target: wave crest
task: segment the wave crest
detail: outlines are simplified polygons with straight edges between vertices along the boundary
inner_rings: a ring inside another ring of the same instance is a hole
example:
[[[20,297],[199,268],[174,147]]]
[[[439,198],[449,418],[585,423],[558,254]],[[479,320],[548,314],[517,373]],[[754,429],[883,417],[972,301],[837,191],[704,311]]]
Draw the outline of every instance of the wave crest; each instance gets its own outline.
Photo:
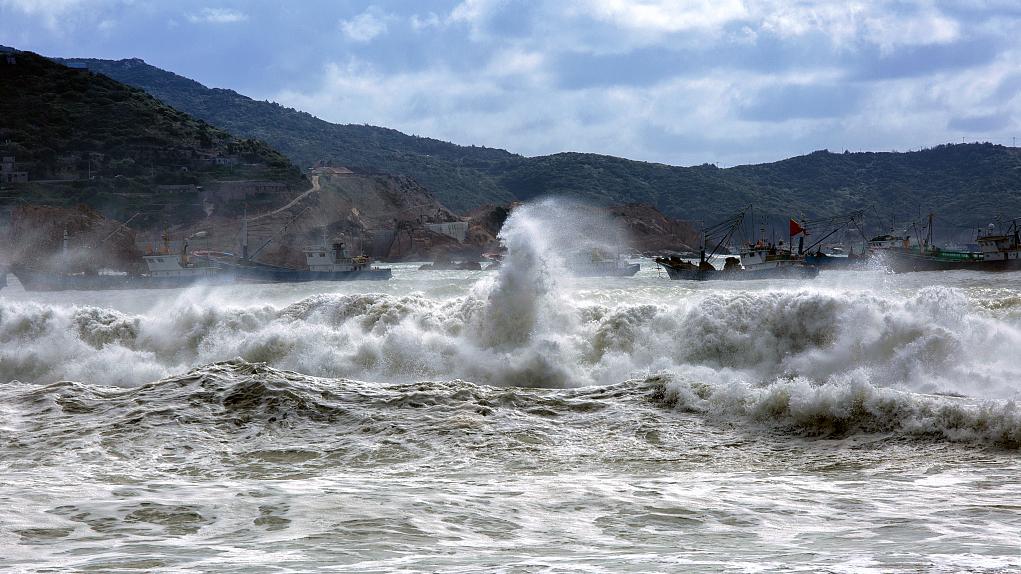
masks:
[[[969,402],[960,398],[927,396],[875,386],[855,378],[819,385],[803,379],[777,381],[764,387],[757,387],[739,383],[723,384],[696,382],[665,376],[648,381],[661,386],[661,398],[664,403],[679,410],[702,414],[714,421],[759,426],[801,436],[839,438],[861,433],[890,433],[903,436],[942,439],[954,442],[980,442],[1012,449],[1021,448],[1021,410],[1014,401]]]

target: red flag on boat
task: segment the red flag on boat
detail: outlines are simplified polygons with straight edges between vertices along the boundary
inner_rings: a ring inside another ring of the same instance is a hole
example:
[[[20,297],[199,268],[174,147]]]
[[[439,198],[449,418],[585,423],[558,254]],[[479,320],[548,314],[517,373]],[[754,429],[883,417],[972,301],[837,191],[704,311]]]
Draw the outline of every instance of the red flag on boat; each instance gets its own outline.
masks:
[[[798,222],[793,219],[789,219],[789,231],[790,231],[789,235],[792,237],[804,232],[806,230],[802,226],[798,224]]]

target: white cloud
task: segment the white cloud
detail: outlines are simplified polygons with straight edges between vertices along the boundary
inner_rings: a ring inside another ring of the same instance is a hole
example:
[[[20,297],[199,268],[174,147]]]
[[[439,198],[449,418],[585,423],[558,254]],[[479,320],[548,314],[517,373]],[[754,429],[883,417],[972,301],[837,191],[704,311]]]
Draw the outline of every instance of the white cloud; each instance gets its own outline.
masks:
[[[272,98],[332,121],[381,125],[465,144],[483,144],[528,154],[578,150],[675,163],[768,161],[816,149],[911,149],[965,136],[1009,141],[1021,128],[1021,51],[1016,40],[1021,24],[1010,0],[963,0],[969,7],[937,0],[757,0],[463,0],[447,12],[410,3],[373,4],[365,0],[352,12],[337,4],[303,16],[303,27],[290,28],[275,5],[257,3],[240,6],[246,13],[215,7],[219,0],[192,0],[191,8],[130,0],[0,0],[0,33],[18,45],[46,53],[124,50],[108,41],[130,27],[149,25],[147,40],[128,56],[157,57],[164,48],[154,48],[175,23],[202,22],[225,24],[249,19],[275,24],[268,29],[243,29],[276,50],[278,76],[252,76],[252,95]],[[333,34],[307,35],[296,49],[295,32],[320,27],[313,17],[338,24]],[[179,73],[215,79],[222,71],[195,61]],[[310,81],[306,69],[321,66],[325,73]],[[194,30],[209,37],[220,32],[207,25]],[[365,50],[366,42],[386,43],[386,49]],[[309,84],[311,89],[289,91],[280,86]]]
[[[946,44],[960,38],[960,26],[958,22],[932,9],[901,17],[884,15],[870,17],[864,22],[865,37],[871,42],[879,46],[884,53],[891,53],[897,46],[912,45]]]
[[[846,72],[837,66],[800,66],[781,72],[739,71],[723,66],[695,75],[663,79],[650,85],[593,86],[567,90],[559,89],[547,52],[522,46],[507,46],[490,52],[487,60],[469,75],[441,64],[415,70],[389,73],[367,61],[352,59],[325,67],[321,84],[309,91],[279,91],[273,99],[339,123],[383,125],[407,132],[462,143],[499,147],[532,156],[567,150],[593,152],[682,165],[719,161],[725,165],[772,160],[820,149],[916,149],[960,138],[950,127],[955,118],[994,114],[1005,119],[1004,124],[981,134],[969,133],[969,137],[1006,141],[1021,119],[1011,108],[1021,95],[990,108],[986,98],[1021,66],[1021,52],[963,71],[934,72],[926,76],[879,80],[855,85],[861,94],[852,105],[823,117],[747,117],[742,111],[790,87],[841,86]]]
[[[410,17],[409,22],[413,30],[419,31],[431,28],[440,28],[443,24],[443,22],[437,14],[433,12],[430,12],[423,16],[416,14],[414,14]]]
[[[449,18],[452,21],[459,22],[476,23],[482,20],[485,16],[493,11],[500,3],[493,0],[464,0],[452,9]]]
[[[655,32],[676,32],[697,29],[717,29],[728,23],[745,19],[749,13],[742,0],[593,0],[579,3],[573,7],[574,14],[590,14],[594,19],[607,21],[624,28]]]
[[[59,15],[81,4],[83,0],[0,0],[0,6],[13,8],[30,15],[39,14],[48,14]]]
[[[62,17],[82,6],[84,0],[0,0],[0,7],[16,10],[29,16],[40,18],[43,22],[44,26],[52,31],[57,30],[60,26]]]
[[[385,16],[377,16],[372,8],[348,20],[341,20],[339,24],[342,31],[347,38],[355,42],[368,42],[387,31],[387,24]]]
[[[225,24],[242,22],[248,19],[247,14],[234,10],[222,8],[207,8],[202,9],[198,14],[188,14],[188,20],[194,23],[202,23]]]
[[[943,14],[936,8],[927,4],[896,6],[888,2],[873,2],[821,3],[801,1],[792,3],[775,3],[768,6],[762,4],[752,17],[759,21],[762,30],[781,38],[789,38],[817,34],[828,38],[833,45],[848,47],[861,43],[875,45],[886,53],[898,46],[935,44],[952,42],[960,37],[959,22]]]
[[[752,43],[766,36],[786,40],[815,36],[844,51],[875,45],[887,53],[900,46],[939,44],[953,42],[961,37],[961,23],[928,0],[914,2],[849,0],[845,1],[787,0],[550,0],[516,4],[501,0],[463,0],[444,18],[437,18],[434,23],[467,23],[473,41],[500,41],[500,34],[493,24],[501,12],[530,11],[536,15],[534,23],[538,32],[531,40],[556,49],[608,54],[625,52],[637,47],[684,43],[707,45],[722,40],[735,43]],[[609,26],[615,33],[597,32],[597,25]]]

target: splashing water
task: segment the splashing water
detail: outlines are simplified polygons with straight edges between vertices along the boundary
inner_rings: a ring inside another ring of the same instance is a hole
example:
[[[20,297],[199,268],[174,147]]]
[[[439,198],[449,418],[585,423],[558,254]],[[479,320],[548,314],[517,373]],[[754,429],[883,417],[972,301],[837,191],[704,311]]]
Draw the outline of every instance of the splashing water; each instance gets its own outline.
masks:
[[[1010,572],[1017,569],[1020,410],[1021,275],[825,273],[810,283],[757,282],[691,284],[666,280],[647,260],[635,278],[578,279],[564,270],[573,250],[612,244],[617,233],[584,208],[548,199],[515,209],[500,236],[509,251],[500,272],[415,272],[416,264],[398,265],[391,282],[214,287],[158,292],[31,294],[8,288],[0,292],[0,498],[9,502],[0,532],[0,567],[28,571],[51,569],[236,571],[239,563],[281,570],[554,570],[564,563],[598,572],[702,569],[744,571],[829,570]]]
[[[563,260],[573,250],[607,244],[617,233],[586,233],[586,229],[611,229],[588,209],[562,201],[546,200],[516,208],[500,235],[509,252],[498,275],[474,274],[454,296],[429,296],[411,274],[390,283],[391,294],[367,292],[341,293],[311,294],[289,303],[241,304],[261,292],[258,286],[151,294],[157,304],[134,311],[62,301],[40,303],[27,296],[0,300],[0,379],[44,383],[62,379],[126,386],[137,385],[208,363],[239,357],[312,375],[390,382],[460,379],[501,386],[564,387],[614,383],[659,373],[711,375],[715,380],[759,384],[794,375],[821,384],[852,373],[875,386],[993,398],[1017,397],[1021,370],[1014,351],[1021,343],[1018,315],[1009,306],[990,309],[989,301],[1005,301],[1003,295],[971,297],[967,288],[939,286],[907,290],[889,286],[887,277],[873,273],[874,287],[835,288],[822,280],[806,284],[767,283],[739,291],[706,284],[695,289],[648,274],[633,280],[602,280],[615,287],[603,290],[570,277]]]

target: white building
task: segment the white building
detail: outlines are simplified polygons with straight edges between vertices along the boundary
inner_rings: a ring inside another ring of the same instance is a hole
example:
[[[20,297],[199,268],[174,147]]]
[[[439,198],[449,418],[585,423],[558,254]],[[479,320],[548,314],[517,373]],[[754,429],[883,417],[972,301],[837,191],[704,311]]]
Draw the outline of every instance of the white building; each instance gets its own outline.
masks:
[[[431,224],[426,224],[426,227],[433,232],[445,235],[454,239],[463,244],[466,237],[468,229],[468,222],[459,221],[457,222],[450,222]]]
[[[28,171],[17,171],[16,166],[15,157],[11,156],[4,156],[0,162],[0,183],[24,183],[28,181]]]

